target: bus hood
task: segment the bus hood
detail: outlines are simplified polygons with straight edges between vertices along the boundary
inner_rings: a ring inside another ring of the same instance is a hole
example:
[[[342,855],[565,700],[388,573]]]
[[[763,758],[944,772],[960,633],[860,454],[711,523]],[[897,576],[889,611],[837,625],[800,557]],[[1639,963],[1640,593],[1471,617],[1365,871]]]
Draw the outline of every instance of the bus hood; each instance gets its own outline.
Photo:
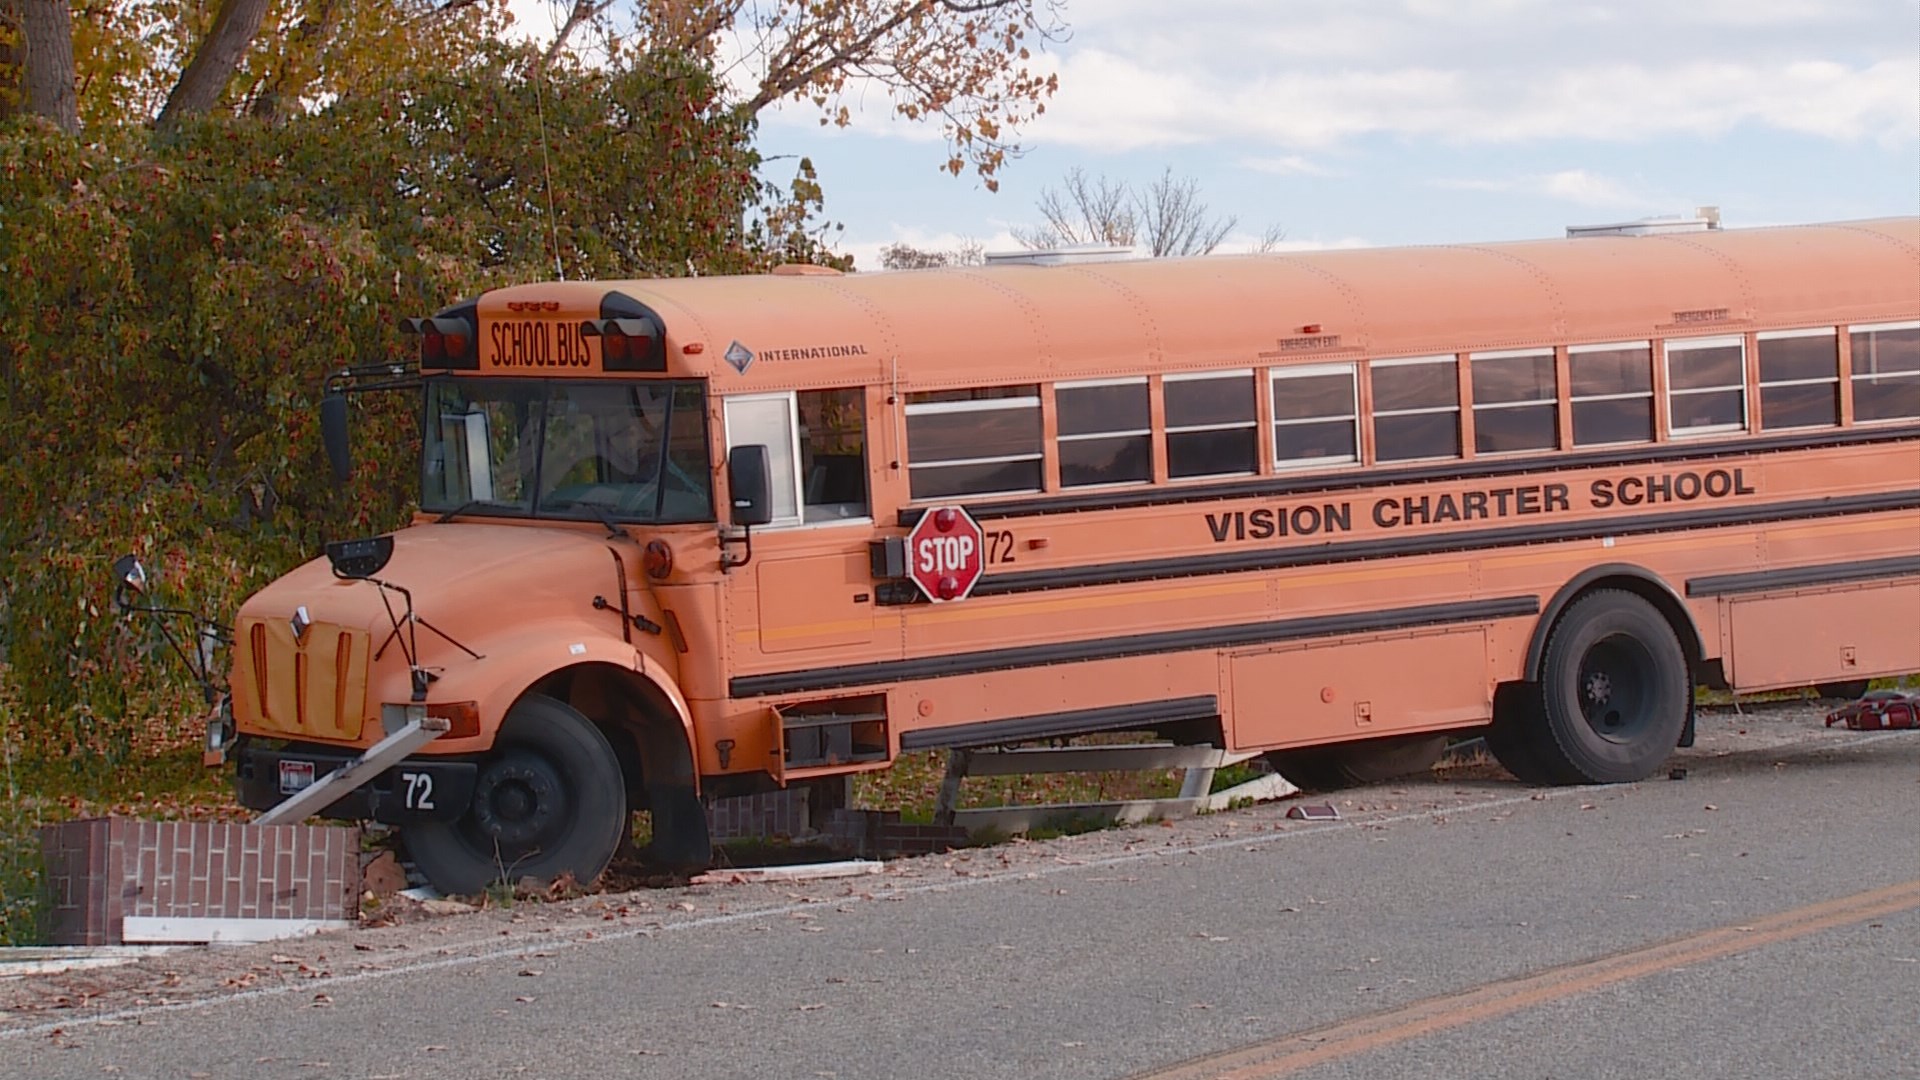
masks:
[[[417,648],[419,664],[451,683],[495,640],[531,623],[560,619],[604,621],[609,634],[618,634],[620,575],[608,540],[590,533],[564,529],[464,523],[416,526],[395,532],[393,556],[373,580],[339,579],[325,558],[310,561],[266,586],[243,604],[236,620],[231,684],[236,718],[242,729],[292,737],[355,741],[383,702],[406,702],[411,689],[405,652]],[[593,600],[604,596],[617,613],[595,612]],[[639,584],[639,566],[629,558],[628,586]],[[417,625],[406,625],[409,599]]]

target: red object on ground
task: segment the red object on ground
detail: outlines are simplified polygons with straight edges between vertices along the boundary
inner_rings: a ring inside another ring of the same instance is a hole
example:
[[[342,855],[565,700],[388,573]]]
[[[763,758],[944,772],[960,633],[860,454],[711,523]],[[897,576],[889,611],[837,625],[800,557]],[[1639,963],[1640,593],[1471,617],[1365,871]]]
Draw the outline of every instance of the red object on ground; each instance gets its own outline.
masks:
[[[1895,691],[1875,691],[1830,713],[1826,719],[1827,726],[1843,723],[1850,730],[1880,730],[1920,728],[1920,694]]]

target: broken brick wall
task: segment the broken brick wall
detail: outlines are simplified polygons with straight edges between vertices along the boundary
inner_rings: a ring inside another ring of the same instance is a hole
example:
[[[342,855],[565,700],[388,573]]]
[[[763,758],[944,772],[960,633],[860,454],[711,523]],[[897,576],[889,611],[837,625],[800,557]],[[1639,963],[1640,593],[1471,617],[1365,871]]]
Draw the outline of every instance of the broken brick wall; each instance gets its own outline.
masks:
[[[359,834],[356,829],[333,826],[278,825],[172,821],[161,822],[114,817],[76,820],[40,829],[52,943],[68,945],[99,945],[124,943],[123,924],[127,917],[273,919],[330,921],[358,919],[360,890]]]

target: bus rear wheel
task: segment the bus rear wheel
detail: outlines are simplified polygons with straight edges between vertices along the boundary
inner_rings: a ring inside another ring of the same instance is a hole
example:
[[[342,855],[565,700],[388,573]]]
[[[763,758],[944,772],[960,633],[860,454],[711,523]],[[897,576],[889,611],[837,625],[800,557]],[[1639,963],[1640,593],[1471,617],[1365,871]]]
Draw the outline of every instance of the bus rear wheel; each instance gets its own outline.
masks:
[[[1577,599],[1554,626],[1547,642],[1537,695],[1517,763],[1540,778],[1562,783],[1620,783],[1640,780],[1652,774],[1673,752],[1686,722],[1691,699],[1691,683],[1684,651],[1667,620],[1643,598],[1621,590],[1600,590]]]
[[[409,855],[435,888],[448,895],[472,895],[499,881],[516,882],[528,876],[547,883],[568,874],[583,885],[593,882],[609,864],[630,824],[624,782],[614,752],[604,735],[583,715],[560,700],[531,694],[514,705],[503,722],[492,751],[481,764],[471,803],[458,820],[411,825],[402,830]]]
[[[1414,734],[1371,739],[1300,749],[1269,752],[1266,757],[1271,766],[1291,783],[1308,790],[1326,790],[1372,783],[1429,770],[1445,752],[1449,739],[1445,734]]]
[[[1870,680],[1854,680],[1816,684],[1815,691],[1823,698],[1849,700],[1856,700],[1866,694],[1870,686]]]

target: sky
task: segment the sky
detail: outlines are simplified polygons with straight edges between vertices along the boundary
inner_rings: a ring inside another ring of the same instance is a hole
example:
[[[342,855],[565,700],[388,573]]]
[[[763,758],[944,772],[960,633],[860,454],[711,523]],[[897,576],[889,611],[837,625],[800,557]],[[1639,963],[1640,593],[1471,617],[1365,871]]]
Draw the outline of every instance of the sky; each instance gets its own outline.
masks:
[[[1010,230],[1039,224],[1036,200],[1072,170],[1144,187],[1167,170],[1196,182],[1212,216],[1237,220],[1221,250],[1246,250],[1276,228],[1285,250],[1558,237],[1569,227],[1719,209],[1727,228],[1920,213],[1920,0],[1068,0],[1061,9],[1069,30],[1035,57],[1060,83],[1044,114],[1016,133],[1025,153],[1002,168],[995,194],[968,171],[955,178],[941,167],[947,155],[938,126],[893,121],[878,90],[853,95],[854,123],[846,129],[821,128],[817,110],[792,104],[764,114],[758,142],[776,178],[802,155],[816,166],[839,249],[875,270],[881,246],[897,242],[937,251],[976,241],[990,251],[1019,249]]]

